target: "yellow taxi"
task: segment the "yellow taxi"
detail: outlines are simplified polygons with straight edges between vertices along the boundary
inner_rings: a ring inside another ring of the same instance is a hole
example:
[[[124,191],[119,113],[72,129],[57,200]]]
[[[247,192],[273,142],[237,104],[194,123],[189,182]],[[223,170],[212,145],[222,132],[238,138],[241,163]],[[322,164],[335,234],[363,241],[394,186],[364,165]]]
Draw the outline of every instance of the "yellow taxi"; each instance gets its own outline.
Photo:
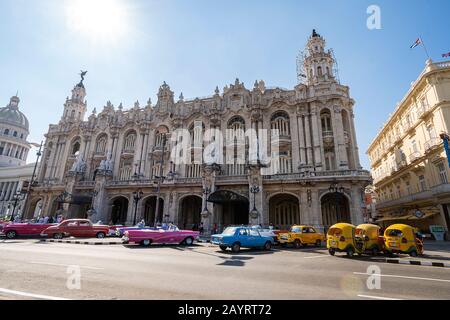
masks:
[[[419,232],[419,230],[415,228],[408,225],[400,224],[395,224],[388,227],[385,231],[384,235],[385,247],[388,254],[397,253],[405,253],[410,255],[414,257],[418,255],[422,255],[424,250],[423,239]]]
[[[302,246],[313,245],[317,246],[321,246],[323,241],[326,239],[323,233],[317,231],[314,227],[310,226],[302,225],[293,225],[288,233],[280,233],[278,236],[278,241],[282,246],[291,245],[298,249]]]
[[[352,257],[357,251],[355,240],[355,231],[356,227],[354,225],[347,223],[339,223],[334,225],[328,230],[327,237],[327,247],[330,255],[334,256],[336,252],[345,252],[348,257]]]

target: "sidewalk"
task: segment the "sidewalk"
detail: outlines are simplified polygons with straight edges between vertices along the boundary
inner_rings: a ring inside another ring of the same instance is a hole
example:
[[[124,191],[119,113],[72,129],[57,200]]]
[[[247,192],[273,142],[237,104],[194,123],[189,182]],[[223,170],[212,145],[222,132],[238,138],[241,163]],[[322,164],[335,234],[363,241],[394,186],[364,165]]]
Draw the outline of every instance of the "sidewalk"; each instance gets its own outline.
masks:
[[[60,240],[52,239],[41,239],[40,242],[59,243],[73,244],[92,245],[118,245],[122,244],[122,242],[120,238],[106,238],[102,239],[92,238],[81,239],[77,238],[69,238]]]

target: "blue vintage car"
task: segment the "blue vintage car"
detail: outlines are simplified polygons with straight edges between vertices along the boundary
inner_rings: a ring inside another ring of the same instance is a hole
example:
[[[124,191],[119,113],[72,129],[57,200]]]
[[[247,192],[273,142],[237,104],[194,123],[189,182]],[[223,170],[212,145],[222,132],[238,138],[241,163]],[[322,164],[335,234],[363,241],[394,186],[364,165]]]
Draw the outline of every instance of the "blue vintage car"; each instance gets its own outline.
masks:
[[[250,227],[229,227],[224,230],[222,234],[212,235],[211,239],[211,243],[219,246],[221,250],[226,251],[228,247],[235,253],[239,252],[241,247],[250,248],[258,248],[266,250],[271,250],[271,248],[274,243],[274,239],[271,237],[261,235],[258,230]]]

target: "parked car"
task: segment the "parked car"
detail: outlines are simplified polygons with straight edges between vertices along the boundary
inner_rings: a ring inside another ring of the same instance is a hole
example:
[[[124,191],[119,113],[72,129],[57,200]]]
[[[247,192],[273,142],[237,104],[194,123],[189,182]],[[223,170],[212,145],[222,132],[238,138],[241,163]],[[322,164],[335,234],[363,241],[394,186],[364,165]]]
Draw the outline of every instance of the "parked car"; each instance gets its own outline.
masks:
[[[1,231],[8,239],[13,239],[17,237],[30,236],[39,236],[42,232],[44,230],[54,225],[55,224],[47,224],[25,223],[9,223],[7,224],[3,224],[3,227]]]
[[[211,237],[211,243],[219,246],[222,251],[226,251],[228,247],[229,248],[236,253],[240,251],[241,247],[250,248],[258,248],[266,250],[271,250],[274,241],[273,237],[269,236],[265,236],[261,235],[259,231],[250,227],[229,227],[224,230],[222,234],[216,234]]]
[[[385,249],[388,254],[399,253],[403,253],[408,254],[413,257],[415,257],[419,255],[423,255],[424,251],[423,237],[422,236],[417,228],[408,225],[402,224],[395,224],[390,226],[386,229],[384,233]]]
[[[125,232],[131,230],[157,230],[153,227],[146,226],[144,227],[137,226],[131,227],[127,227],[124,226],[116,228],[115,232],[115,236],[118,237],[123,237]]]
[[[133,229],[125,231],[122,241],[124,244],[133,243],[139,244],[143,246],[149,246],[152,244],[177,244],[192,245],[199,237],[199,231],[183,230],[179,230],[179,228],[175,226],[172,226],[167,229]]]
[[[323,241],[325,240],[325,235],[319,232],[314,228],[310,226],[300,225],[293,225],[288,233],[280,233],[278,236],[278,242],[283,245],[292,245],[296,248],[300,248],[302,246],[313,245],[317,246],[321,246]]]
[[[45,236],[52,237],[56,239],[61,239],[65,237],[71,236],[76,237],[90,237],[105,238],[109,231],[109,226],[103,225],[94,225],[90,220],[86,219],[70,219],[64,221],[57,225],[48,228],[42,231],[41,236]]]

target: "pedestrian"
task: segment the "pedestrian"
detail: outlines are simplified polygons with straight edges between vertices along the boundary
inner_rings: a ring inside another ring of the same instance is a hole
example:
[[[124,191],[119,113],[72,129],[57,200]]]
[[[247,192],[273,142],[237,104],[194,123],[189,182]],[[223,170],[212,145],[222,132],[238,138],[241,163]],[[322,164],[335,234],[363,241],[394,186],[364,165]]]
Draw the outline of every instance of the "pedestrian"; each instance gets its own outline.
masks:
[[[47,222],[50,224],[53,224],[54,223],[54,219],[53,216],[50,216]]]
[[[50,216],[45,216],[44,218],[44,222],[42,223],[47,224],[48,223],[49,217]]]
[[[200,235],[203,235],[204,228],[203,223],[202,221],[199,226],[199,229]]]

